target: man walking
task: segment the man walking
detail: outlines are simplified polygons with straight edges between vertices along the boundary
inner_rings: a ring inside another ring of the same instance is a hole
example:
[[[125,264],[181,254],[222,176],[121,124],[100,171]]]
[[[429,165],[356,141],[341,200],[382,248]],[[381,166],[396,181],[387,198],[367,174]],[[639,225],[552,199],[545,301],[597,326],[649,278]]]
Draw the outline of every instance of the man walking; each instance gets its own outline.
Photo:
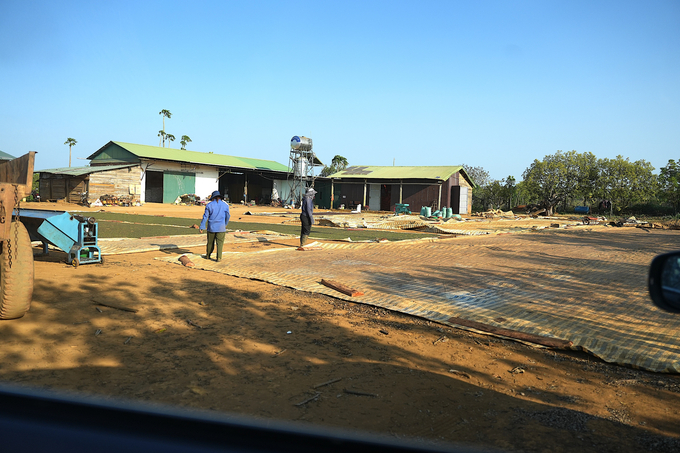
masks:
[[[199,228],[201,233],[206,229],[207,222],[207,235],[206,258],[209,260],[216,243],[216,261],[219,262],[221,260],[226,228],[230,218],[230,213],[229,206],[226,202],[222,201],[222,197],[219,191],[214,191],[211,196],[210,201],[206,206],[203,218]]]
[[[313,215],[313,201],[316,191],[311,187],[307,189],[302,201],[302,209],[300,217],[302,226],[300,240],[300,248],[304,247],[311,232],[311,226],[314,222]]]

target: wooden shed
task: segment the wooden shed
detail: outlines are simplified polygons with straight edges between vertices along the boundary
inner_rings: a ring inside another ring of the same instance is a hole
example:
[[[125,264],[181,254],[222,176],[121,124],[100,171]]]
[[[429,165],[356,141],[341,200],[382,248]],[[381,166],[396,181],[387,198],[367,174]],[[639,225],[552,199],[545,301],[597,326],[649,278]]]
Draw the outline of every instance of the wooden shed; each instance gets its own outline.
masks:
[[[365,209],[385,211],[394,211],[397,203],[408,204],[411,212],[419,212],[424,205],[437,209],[449,206],[455,214],[470,214],[472,206],[472,188],[476,186],[462,166],[353,166],[341,171],[330,175],[332,205],[336,209],[343,205],[347,208],[353,208],[360,203]]]
[[[71,167],[40,170],[39,187],[40,196],[43,201],[55,201],[64,200],[71,203],[80,203],[84,196],[91,201],[96,199],[103,195],[111,195],[135,198],[136,188],[140,184],[139,177],[139,165],[135,164]],[[132,170],[137,166],[137,171]]]

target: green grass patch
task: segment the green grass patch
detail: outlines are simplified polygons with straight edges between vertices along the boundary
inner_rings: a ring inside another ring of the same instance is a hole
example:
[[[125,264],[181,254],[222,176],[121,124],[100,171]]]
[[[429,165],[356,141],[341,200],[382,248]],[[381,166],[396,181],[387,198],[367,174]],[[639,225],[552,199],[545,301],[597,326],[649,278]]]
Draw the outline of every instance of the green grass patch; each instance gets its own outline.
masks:
[[[200,224],[201,219],[195,219],[129,214],[107,213],[96,213],[92,216],[98,221],[99,227],[98,238],[133,238],[195,234],[201,234],[198,229],[189,228],[195,224]],[[355,241],[380,239],[384,238],[393,241],[430,237],[438,237],[436,234],[405,231],[380,231],[367,229],[351,230],[327,227],[313,227],[311,238],[334,240],[350,238]],[[228,230],[242,230],[246,231],[267,230],[290,235],[300,235],[300,225],[291,225],[229,221]]]

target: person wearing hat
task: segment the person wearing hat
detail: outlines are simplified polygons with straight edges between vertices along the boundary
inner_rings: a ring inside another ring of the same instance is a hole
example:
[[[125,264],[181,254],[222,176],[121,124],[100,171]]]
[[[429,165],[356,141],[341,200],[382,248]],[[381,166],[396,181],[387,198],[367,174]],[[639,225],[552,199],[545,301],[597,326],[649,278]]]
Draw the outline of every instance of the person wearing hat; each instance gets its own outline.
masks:
[[[203,218],[199,228],[201,233],[207,228],[207,235],[206,258],[209,259],[216,244],[216,261],[220,262],[222,255],[223,243],[224,243],[226,228],[230,218],[230,214],[229,205],[223,201],[219,191],[215,191],[211,194],[210,201],[206,206]]]
[[[314,222],[313,215],[313,200],[316,192],[313,188],[309,187],[306,191],[302,201],[302,209],[300,217],[302,225],[300,239],[300,247],[304,247],[311,232],[311,226]]]

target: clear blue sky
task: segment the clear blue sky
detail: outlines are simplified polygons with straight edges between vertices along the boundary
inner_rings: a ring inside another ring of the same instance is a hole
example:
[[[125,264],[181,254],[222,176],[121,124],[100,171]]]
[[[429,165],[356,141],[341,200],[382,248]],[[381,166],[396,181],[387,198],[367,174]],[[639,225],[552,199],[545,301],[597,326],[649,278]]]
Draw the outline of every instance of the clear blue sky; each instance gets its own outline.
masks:
[[[68,166],[67,137],[77,139],[72,166],[87,165],[86,157],[111,140],[157,146],[163,108],[173,112],[165,130],[178,138],[171,146],[178,149],[181,135],[192,137],[191,150],[268,159],[288,164],[290,138],[295,135],[311,136],[317,156],[327,164],[336,153],[346,157],[351,165],[468,165],[484,167],[497,180],[513,174],[518,180],[531,162],[557,150],[591,152],[601,158],[622,155],[632,160],[647,159],[657,168],[680,156],[680,1],[630,1],[252,1],[53,1],[1,0],[0,5],[0,150],[16,156],[38,150],[36,169]]]

